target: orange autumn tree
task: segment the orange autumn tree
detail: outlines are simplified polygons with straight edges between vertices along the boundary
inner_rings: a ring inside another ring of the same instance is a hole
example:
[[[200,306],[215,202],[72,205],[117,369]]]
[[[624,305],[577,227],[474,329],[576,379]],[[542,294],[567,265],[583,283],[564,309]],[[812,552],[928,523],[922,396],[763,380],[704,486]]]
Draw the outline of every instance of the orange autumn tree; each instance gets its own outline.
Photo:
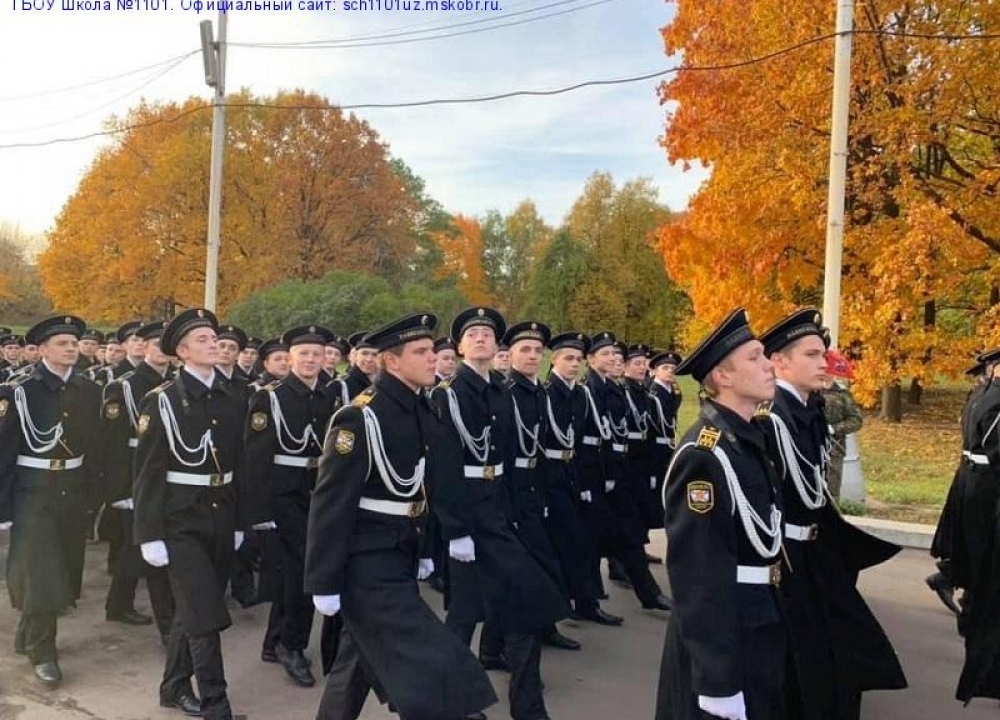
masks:
[[[966,365],[971,350],[999,342],[1000,204],[995,197],[1000,176],[1000,76],[994,64],[996,42],[974,39],[924,39],[924,35],[979,35],[1000,32],[1000,5],[982,0],[923,2],[868,0],[857,5],[852,72],[847,231],[845,237],[841,343],[859,359],[859,394],[870,404],[880,388],[897,389],[905,377],[929,383],[936,373],[955,373]],[[735,305],[747,305],[759,330],[796,306],[822,303],[833,39],[808,44],[764,61],[726,70],[696,69],[758,58],[832,32],[836,5],[826,0],[803,0],[792,9],[777,0],[699,2],[679,0],[674,21],[662,31],[668,56],[682,54],[681,71],[659,89],[668,111],[663,146],[671,163],[703,162],[713,171],[680,220],[660,231],[660,245],[672,274],[690,294],[698,319],[688,329],[688,340]]]
[[[437,277],[442,278],[453,277],[460,292],[473,305],[491,305],[494,300],[489,292],[483,264],[483,241],[481,223],[476,219],[458,214],[453,217],[450,228],[432,234],[433,239],[442,252],[442,260],[437,272]]]
[[[331,108],[324,98],[299,91],[281,93],[271,98],[255,98],[245,91],[228,98],[218,295],[220,312],[239,300],[282,279],[314,280],[335,269],[392,276],[403,271],[415,248],[411,225],[418,208],[390,167],[387,148],[366,122]],[[112,118],[108,128],[122,130],[111,146],[100,152],[61,212],[38,264],[45,287],[57,305],[98,322],[158,314],[175,307],[201,304],[203,295],[211,128],[211,115],[204,100],[190,99],[185,102],[139,106],[123,118]]]

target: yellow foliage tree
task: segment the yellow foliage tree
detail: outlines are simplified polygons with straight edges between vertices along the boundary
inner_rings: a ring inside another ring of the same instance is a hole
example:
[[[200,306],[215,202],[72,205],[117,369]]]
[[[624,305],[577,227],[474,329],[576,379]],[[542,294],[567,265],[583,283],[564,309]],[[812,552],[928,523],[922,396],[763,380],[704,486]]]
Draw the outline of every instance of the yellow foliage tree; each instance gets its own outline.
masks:
[[[483,241],[481,224],[478,220],[461,215],[455,215],[452,220],[452,225],[449,229],[432,233],[432,237],[442,252],[442,261],[436,274],[440,278],[455,277],[457,289],[474,305],[490,305],[495,301],[489,292],[483,265]]]

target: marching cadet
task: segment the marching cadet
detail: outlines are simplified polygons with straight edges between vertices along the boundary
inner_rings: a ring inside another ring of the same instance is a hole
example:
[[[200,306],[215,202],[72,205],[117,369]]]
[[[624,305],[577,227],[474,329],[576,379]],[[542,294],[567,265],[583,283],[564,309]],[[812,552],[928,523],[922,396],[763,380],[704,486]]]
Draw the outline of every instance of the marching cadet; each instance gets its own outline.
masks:
[[[601,554],[619,561],[643,609],[670,610],[670,603],[649,570],[644,549],[646,534],[644,529],[635,525],[634,518],[618,513],[626,507],[626,497],[616,492],[619,481],[624,481],[627,425],[624,415],[625,401],[620,388],[610,376],[619,354],[615,346],[617,341],[613,333],[601,332],[593,337],[588,354],[589,369],[583,387],[587,403],[585,426],[577,460],[581,492],[583,516],[597,544]],[[617,407],[620,414],[612,417],[612,407]]]
[[[503,338],[503,345],[509,348],[511,366],[506,385],[510,393],[514,414],[515,455],[509,475],[509,486],[513,496],[514,524],[518,537],[535,559],[566,594],[567,604],[569,599],[559,560],[545,527],[548,513],[545,494],[545,457],[543,444],[548,430],[547,397],[544,387],[537,379],[545,347],[551,337],[551,330],[545,325],[537,322],[525,321],[510,327]],[[542,633],[543,644],[566,650],[580,650],[580,642],[561,634],[554,624]]]
[[[663,528],[662,489],[664,478],[676,445],[677,417],[682,398],[681,390],[675,379],[675,369],[682,359],[676,352],[666,351],[654,355],[650,362],[652,378],[649,388],[649,418],[651,454],[648,492],[640,493],[640,506],[648,529]]]
[[[232,624],[224,595],[234,551],[242,544],[246,518],[254,514],[252,507],[260,495],[242,484],[238,471],[247,403],[214,369],[218,361],[217,320],[209,310],[194,307],[177,315],[165,328],[160,342],[163,353],[177,356],[184,364],[174,379],[146,396],[140,405],[134,488],[135,518],[134,537],[147,564],[167,568],[177,608],[169,640],[163,680],[160,687],[160,704],[213,720],[233,720],[227,692],[219,632]],[[196,698],[191,683],[192,673],[197,679],[201,701]]]
[[[27,377],[33,370],[40,357],[37,345],[28,341],[25,336],[17,337],[18,349],[18,356],[16,362],[9,367],[3,381],[10,382]]]
[[[289,374],[289,355],[288,348],[280,337],[264,341],[259,348],[259,357],[262,367],[262,373],[251,385],[251,389],[255,392],[274,382],[282,380]]]
[[[626,411],[627,431],[627,456],[626,489],[632,498],[632,503],[639,516],[641,526],[645,531],[653,527],[662,526],[662,506],[660,498],[651,494],[651,478],[655,477],[652,463],[653,443],[651,427],[649,391],[646,384],[652,350],[649,346],[641,344],[628,346],[621,383],[627,405]],[[658,565],[661,560],[647,553],[647,561]],[[660,516],[659,522],[655,522],[655,516]],[[646,544],[650,541],[647,531]]]
[[[0,383],[5,381],[9,373],[11,368],[17,364],[20,352],[20,346],[18,337],[11,332],[9,328],[3,328],[6,332],[0,334]]]
[[[160,348],[160,341],[166,322],[160,321],[139,327],[136,335],[145,347],[144,360],[136,369],[109,383],[104,389],[101,415],[102,421],[102,496],[106,514],[117,527],[112,536],[112,544],[119,544],[114,553],[115,563],[112,568],[112,580],[105,604],[107,621],[136,625],[150,625],[154,619],[135,610],[134,602],[138,579],[145,576],[155,620],[162,640],[166,645],[174,615],[173,598],[166,569],[149,566],[143,559],[139,548],[133,541],[134,506],[133,491],[133,466],[135,450],[138,444],[137,433],[140,403],[145,396],[165,381],[170,361]]]
[[[367,339],[365,332],[359,332],[350,337],[351,350],[350,354],[351,364],[350,368],[344,377],[331,380],[331,386],[338,400],[338,408],[347,405],[364,390],[371,385],[378,370],[377,358],[378,352]]]
[[[318,326],[303,326],[289,330],[281,336],[281,343],[289,348],[291,371],[284,380],[264,387],[251,400],[246,433],[246,476],[251,486],[266,489],[267,501],[263,516],[254,518],[254,529],[274,528],[281,548],[281,589],[272,605],[262,655],[273,653],[291,679],[300,686],[311,687],[316,682],[303,651],[307,647],[313,619],[313,601],[304,591],[304,569],[310,498],[316,483],[316,472],[322,448],[321,436],[325,431],[335,405],[335,397],[331,389],[318,383],[327,343],[334,336],[330,330]]]
[[[317,609],[326,616],[342,615],[345,629],[336,663],[328,679],[318,713],[319,720],[357,718],[371,687],[405,720],[457,720],[477,713],[497,700],[489,681],[467,646],[454,636],[420,598],[416,577],[418,563],[417,524],[426,506],[427,493],[434,500],[440,469],[435,463],[453,449],[441,445],[450,435],[429,407],[423,389],[432,383],[435,366],[433,347],[434,316],[417,314],[398,320],[370,333],[368,339],[383,365],[374,385],[335,415],[324,445],[319,477],[310,510],[306,564],[306,587]]]
[[[262,343],[261,339],[254,337],[248,337],[246,346],[241,351],[238,357],[236,369],[248,383],[253,383],[257,378],[257,368],[259,356],[259,349]]]
[[[123,352],[123,358],[112,368],[112,374],[109,380],[117,379],[134,370],[142,363],[145,356],[145,350],[144,343],[138,335],[139,330],[143,327],[144,323],[138,320],[134,320],[122,325],[116,333],[116,339]]]
[[[770,455],[780,474],[787,558],[790,570],[781,587],[794,671],[787,678],[789,717],[822,720],[858,720],[863,689],[899,689],[907,685],[891,643],[855,586],[858,572],[893,557],[901,548],[866,534],[844,520],[831,504],[824,475],[829,456],[829,429],[817,399],[826,379],[826,347],[820,313],[809,309],[799,310],[775,324],[759,337],[773,366],[777,387],[773,408],[760,420],[767,436]]]
[[[250,380],[237,371],[237,361],[241,352],[247,347],[248,337],[245,331],[233,325],[226,325],[219,328],[218,339],[218,353],[219,361],[216,367],[220,374],[223,382],[227,383],[241,396],[248,402],[251,394],[249,385]]]
[[[436,359],[435,380],[435,385],[451,380],[455,373],[457,365],[457,347],[454,341],[448,336],[437,338],[434,343],[434,350]]]
[[[490,647],[490,637],[502,638],[502,649],[511,673],[509,696],[513,720],[543,720],[548,718],[542,695],[540,671],[540,634],[569,613],[563,593],[513,534],[507,473],[515,458],[513,406],[500,374],[490,369],[498,344],[507,327],[501,314],[492,308],[475,307],[459,312],[452,324],[450,336],[456,339],[462,360],[452,382],[441,385],[432,398],[442,419],[452,429],[451,444],[441,453],[444,466],[432,508],[438,515],[449,552],[450,603],[446,622],[467,645],[477,623],[485,620],[486,647]]]
[[[776,585],[781,579],[779,559],[782,543],[782,516],[778,506],[778,478],[767,456],[764,433],[752,421],[759,403],[773,398],[775,385],[771,365],[751,331],[745,310],[735,310],[676,367],[678,375],[691,374],[707,396],[697,420],[684,436],[672,460],[664,487],[665,522],[668,546],[666,563],[674,604],[664,644],[655,716],[656,720],[696,720],[709,717],[737,720],[781,720],[785,717],[783,693],[785,637]]]
[[[594,539],[587,530],[580,509],[582,489],[575,459],[584,430],[587,400],[578,378],[589,344],[589,338],[582,333],[568,332],[553,337],[548,345],[552,352],[550,373],[546,386],[547,402],[546,413],[547,419],[544,448],[546,474],[545,491],[547,514],[546,527],[553,546],[559,556],[560,566],[574,604],[575,616],[599,624],[613,626],[621,625],[624,619],[601,610],[599,599],[603,592],[600,570],[600,556]]]
[[[80,317],[60,315],[43,320],[27,331],[28,342],[39,347],[42,359],[27,376],[0,388],[0,527],[12,531],[7,578],[12,606],[21,612],[14,650],[28,656],[37,678],[48,687],[56,686],[63,680],[56,647],[57,617],[80,596],[88,518],[86,498],[96,477],[99,437],[100,389],[73,371],[78,358],[78,341],[86,328]]]

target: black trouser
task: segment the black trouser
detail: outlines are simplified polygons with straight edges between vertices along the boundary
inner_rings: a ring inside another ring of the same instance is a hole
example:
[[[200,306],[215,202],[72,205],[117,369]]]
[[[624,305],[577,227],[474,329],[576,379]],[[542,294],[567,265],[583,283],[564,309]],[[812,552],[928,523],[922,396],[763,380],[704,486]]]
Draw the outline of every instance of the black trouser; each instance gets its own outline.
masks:
[[[23,648],[33,665],[57,660],[56,642],[58,612],[38,612],[36,613],[25,613],[21,615],[17,632],[16,646]]]
[[[256,593],[256,588],[253,569],[259,558],[260,552],[260,546],[256,534],[252,531],[246,533],[244,542],[234,554],[230,579],[231,593],[233,598],[239,601],[250,601]]]
[[[308,518],[309,496],[298,492],[274,495],[272,499],[277,526],[277,535],[281,548],[282,585],[279,591],[282,608],[282,622],[280,630],[280,643],[289,650],[303,650],[307,647],[314,616],[314,608],[311,597],[304,592],[306,533]]]
[[[280,600],[276,600],[272,602],[268,618],[268,624],[266,628],[262,646],[264,650],[274,651],[276,644],[281,641],[281,630],[283,622],[283,607]]]
[[[146,576],[146,584],[155,621],[161,635],[166,636],[170,634],[173,621],[174,609],[173,597],[166,568],[154,568]],[[105,606],[107,615],[115,615],[134,610],[134,601],[138,578],[117,573],[113,576]]]
[[[371,680],[363,665],[357,646],[345,628],[341,627],[338,648],[334,662],[326,682],[317,715],[316,720],[358,720],[372,686]]]
[[[490,629],[490,624],[485,622],[480,641],[480,654],[484,654],[484,648],[489,648],[491,654],[501,649],[506,657],[511,673],[509,688],[509,703],[513,720],[536,720],[547,717],[547,713],[542,695],[542,686],[540,674],[541,640],[537,634],[521,633],[509,633],[502,636],[502,643],[498,644],[497,640],[501,637],[496,629]],[[448,625],[464,643],[470,643],[474,632],[474,625],[453,623]]]
[[[227,695],[220,636],[218,632],[195,636],[188,636],[182,627],[179,617],[175,617],[168,645],[165,670],[160,689],[161,697],[172,698],[179,692],[190,692],[192,673],[197,680],[201,702],[202,716],[208,720],[216,720],[230,716],[232,712]]]
[[[633,586],[633,590],[642,604],[646,605],[651,604],[658,595],[662,594],[662,590],[650,571],[648,562],[645,553],[644,546],[631,543],[622,543],[612,556],[621,563]]]

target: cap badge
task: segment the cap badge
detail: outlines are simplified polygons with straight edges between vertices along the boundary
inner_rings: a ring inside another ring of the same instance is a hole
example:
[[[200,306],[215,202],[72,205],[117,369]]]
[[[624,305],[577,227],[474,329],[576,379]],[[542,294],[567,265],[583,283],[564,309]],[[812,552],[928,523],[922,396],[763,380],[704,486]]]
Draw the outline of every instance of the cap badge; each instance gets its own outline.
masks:
[[[477,312],[478,316],[482,317],[485,315],[485,311],[483,308],[479,308]]]
[[[199,318],[203,318],[205,317],[204,312],[204,310],[200,309],[198,309],[196,314]]]

